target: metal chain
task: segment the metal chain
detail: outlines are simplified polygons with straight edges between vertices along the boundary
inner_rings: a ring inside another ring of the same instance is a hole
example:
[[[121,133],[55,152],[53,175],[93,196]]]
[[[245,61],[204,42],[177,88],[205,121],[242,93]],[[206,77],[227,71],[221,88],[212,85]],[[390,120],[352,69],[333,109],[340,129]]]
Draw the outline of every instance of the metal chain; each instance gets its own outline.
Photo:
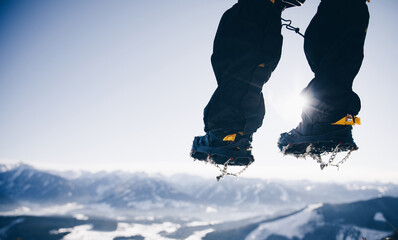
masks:
[[[306,149],[306,153],[304,155],[305,157],[308,156],[315,160],[316,162],[320,164],[321,170],[323,170],[327,165],[327,163],[323,162],[322,159],[321,155],[317,154],[315,154],[311,153],[312,147],[314,145],[310,144],[309,144]]]
[[[333,166],[338,168],[339,171],[340,166],[346,162],[350,156],[354,149],[349,150],[345,157],[337,163],[335,164],[333,163],[338,153],[339,153],[340,145],[337,145],[331,153],[331,155],[328,161],[329,162],[324,162],[321,155],[327,155],[327,153],[319,154],[314,154],[311,152],[315,149],[312,144],[309,144],[306,149],[305,153],[298,155],[293,155],[299,158],[299,157],[303,158],[310,157],[320,164],[321,171],[322,170],[328,166]],[[282,148],[282,153],[286,156],[286,152],[291,145],[287,145]]]
[[[229,163],[231,159],[229,159],[224,163],[223,167],[224,166],[222,170],[221,171],[221,175],[220,175],[216,177],[217,181],[221,181],[219,180],[224,177],[228,174],[227,168],[228,170],[228,163]],[[219,169],[221,168],[219,167],[218,167]]]
[[[282,151],[281,151],[284,156],[286,151],[290,146],[291,145],[285,145],[287,146],[283,146]]]
[[[335,159],[337,155],[339,149],[339,145],[337,145],[331,154],[331,155],[327,164],[326,162],[325,164],[322,168],[322,164],[321,166],[321,170],[322,169],[325,167],[329,166],[333,166],[333,162]]]
[[[228,165],[231,160],[232,159],[228,159],[223,165],[223,168],[220,167],[219,164],[215,163],[209,156],[207,159],[207,162],[215,166],[220,170],[221,174],[218,176],[216,176],[217,182],[219,181],[226,176],[229,175],[233,176],[238,177],[244,172],[248,169],[248,167],[254,162],[252,161],[251,161],[242,169],[238,172],[236,173],[229,173],[228,170]]]
[[[337,145],[331,153],[331,155],[328,161],[329,162],[324,162],[321,155],[325,155],[328,153],[320,154],[314,154],[313,155],[312,150],[314,150],[312,143],[306,147],[306,152],[300,155],[294,155],[297,157],[301,157],[303,158],[310,157],[320,164],[321,170],[328,166],[333,166],[338,168],[347,161],[354,149],[351,149],[342,160],[335,164],[333,163],[339,151],[340,147],[340,145]],[[219,181],[226,176],[229,175],[233,176],[238,177],[244,172],[248,169],[248,168],[253,162],[254,161],[249,162],[245,167],[238,172],[236,173],[232,173],[228,172],[228,167],[231,160],[232,159],[229,159],[224,163],[222,168],[221,169],[220,165],[215,162],[209,157],[208,156],[206,163],[209,163],[215,166],[219,169],[221,173],[220,175],[216,177],[217,181]],[[285,156],[286,155],[286,151],[292,146],[288,145],[283,147],[282,152]]]
[[[341,165],[345,163],[350,156],[351,154],[354,150],[352,148],[343,159],[336,164],[332,164],[331,166],[334,166],[338,168],[339,171],[340,165]]]
[[[237,177],[247,170],[249,166],[254,162],[252,161],[250,161],[245,167],[238,172],[236,173],[228,173],[228,175],[231,175]]]

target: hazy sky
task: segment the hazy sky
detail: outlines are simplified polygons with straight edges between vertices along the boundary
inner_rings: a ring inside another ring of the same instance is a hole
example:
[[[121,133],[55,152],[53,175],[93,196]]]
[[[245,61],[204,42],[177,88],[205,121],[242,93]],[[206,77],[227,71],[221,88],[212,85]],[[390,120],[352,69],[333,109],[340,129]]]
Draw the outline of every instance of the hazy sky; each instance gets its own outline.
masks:
[[[216,86],[210,62],[213,38],[222,14],[237,1],[230,0],[118,0],[54,1],[2,0],[0,4],[0,162],[23,162],[45,169],[67,170],[71,169],[144,171],[168,174],[184,172],[213,177],[219,172],[212,166],[194,161],[188,156],[194,135],[203,135],[202,112]],[[321,171],[315,161],[283,157],[278,151],[276,144],[280,133],[295,127],[301,118],[297,98],[299,93],[313,77],[302,50],[303,39],[293,32],[283,30],[284,44],[281,62],[264,89],[267,111],[263,126],[254,136],[253,151],[256,161],[243,176],[250,177],[293,179],[308,179],[321,181],[374,180],[398,182],[398,160],[396,156],[396,146],[398,115],[395,105],[398,87],[396,77],[398,49],[397,45],[396,16],[397,0],[373,0],[369,5],[371,17],[365,48],[365,58],[361,70],[354,83],[354,90],[360,95],[362,102],[361,118],[364,125],[355,127],[354,138],[360,148],[339,171],[333,168]],[[303,7],[286,10],[282,15],[304,31],[316,10],[319,0],[308,0]]]

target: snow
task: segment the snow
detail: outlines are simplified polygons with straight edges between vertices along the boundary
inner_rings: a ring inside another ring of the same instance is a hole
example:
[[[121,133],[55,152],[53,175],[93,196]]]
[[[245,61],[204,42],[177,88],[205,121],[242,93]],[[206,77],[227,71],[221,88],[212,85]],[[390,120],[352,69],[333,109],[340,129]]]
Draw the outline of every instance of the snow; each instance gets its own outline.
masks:
[[[105,194],[105,193],[113,188],[113,186],[111,185],[101,185],[97,187],[96,190],[97,195],[101,196],[101,195]]]
[[[280,186],[278,186],[278,187],[281,192],[280,200],[283,202],[287,202],[289,200],[289,196],[287,191],[285,189]]]
[[[306,211],[312,211],[319,208],[323,206],[323,203],[318,203],[320,204],[312,204],[307,207]]]
[[[352,226],[352,230],[353,229],[359,232],[361,237],[365,238],[369,240],[378,239],[382,239],[387,236],[391,234],[392,233],[364,228],[363,228]],[[345,236],[345,232],[344,234],[345,229],[342,229],[336,237],[336,240],[358,240],[358,238],[353,236]]]
[[[207,230],[195,231],[192,235],[185,239],[186,240],[202,240],[202,238],[206,236],[209,233],[214,231],[214,229],[205,229]]]
[[[168,201],[168,203],[171,207],[175,208],[179,208],[179,209],[191,206],[192,204],[188,202],[184,201],[180,201],[170,200],[172,201]]]
[[[6,172],[12,170],[21,166],[21,167],[25,166],[29,166],[28,165],[21,163],[3,163],[1,164],[0,165],[0,172]]]
[[[57,230],[52,230],[48,233],[55,235],[64,233],[71,232],[75,229],[73,228],[61,228]],[[87,229],[90,229],[91,227],[91,225],[82,225],[79,227],[86,226]]]
[[[25,169],[21,168],[17,168],[17,169],[13,175],[9,178],[9,182],[14,182],[14,180],[18,178],[22,173]]]
[[[207,209],[205,210],[207,214],[208,213],[214,213],[218,212],[217,209],[209,206],[205,208]]]
[[[384,216],[381,212],[377,212],[374,217],[375,222],[376,221],[387,222]]]
[[[310,222],[316,222],[316,226],[322,225],[323,221],[322,216],[317,214],[314,210],[322,206],[322,204],[309,205],[305,210],[291,216],[275,221],[261,224],[261,225],[247,236],[245,240],[265,239],[274,233],[291,239],[295,237],[301,239],[308,233],[312,231]],[[344,226],[340,231],[336,237],[336,240],[358,240],[358,235],[354,234],[354,235],[347,234],[347,231],[358,233],[360,237],[363,237],[367,239],[381,239],[392,233],[353,226]],[[378,212],[374,217],[375,221],[386,221],[382,213]]]
[[[88,220],[89,218],[83,214],[75,214],[72,216],[78,220]]]
[[[138,216],[133,219],[137,220],[142,221],[140,220],[154,221],[155,219],[155,217],[151,216]]]
[[[316,221],[318,224],[322,222],[322,218],[313,210],[322,206],[318,204],[316,205],[312,205],[300,212],[291,216],[275,221],[267,223],[260,224],[258,228],[251,232],[244,240],[267,239],[271,234],[276,234],[290,238],[290,239],[294,237],[303,238],[306,233],[311,231],[313,229],[304,229],[305,226],[310,222]]]
[[[21,207],[20,207],[11,211],[1,212],[0,211],[0,216],[16,216],[20,215],[31,214],[31,209],[27,207],[23,206]]]
[[[115,219],[119,221],[125,221],[127,218],[123,216],[117,216]]]
[[[183,208],[188,207],[192,205],[191,203],[185,201],[169,200],[165,200],[160,198],[156,196],[153,200],[137,201],[129,201],[127,204],[128,207],[130,207],[141,210],[163,209],[167,207],[166,206],[174,208]]]
[[[2,173],[8,171],[8,169],[6,165],[0,164],[0,173]]]
[[[28,214],[32,216],[36,216],[57,215],[64,215],[72,211],[80,210],[84,208],[84,206],[76,203],[66,203],[68,204],[58,205],[53,205],[44,207],[40,205],[38,206],[32,205],[34,204],[28,205],[31,207],[23,206],[18,208],[14,210],[6,212],[0,212],[0,216],[13,216],[24,215]]]
[[[363,190],[361,191],[370,190],[375,190],[382,194],[384,194],[390,189],[386,186],[370,185],[369,185],[349,184],[346,184],[346,188],[349,190]]]
[[[161,202],[154,202],[150,200],[145,200],[147,201],[132,201],[127,203],[128,208],[129,207],[132,207],[141,210],[150,210],[156,208],[164,208],[165,204]]]
[[[387,232],[375,230],[363,228],[355,227],[355,229],[359,230],[361,232],[361,236],[365,237],[365,238],[370,240],[371,239],[381,239],[391,234],[391,232]],[[348,240],[347,238],[346,240]]]
[[[213,189],[212,189],[211,193],[205,193],[207,194],[207,198],[210,199],[214,198],[214,197],[223,193],[224,191],[224,187],[223,189],[222,185],[218,185]],[[203,193],[199,193],[200,196]]]
[[[238,205],[242,204],[245,200],[245,199],[246,198],[242,197],[242,193],[239,191],[236,192],[235,200],[235,204]]]
[[[165,223],[146,225],[140,224],[118,223],[117,228],[115,231],[106,232],[102,231],[96,231],[92,230],[92,225],[83,225],[77,226],[73,228],[63,228],[56,230],[49,231],[52,234],[65,233],[70,232],[70,233],[64,236],[63,240],[111,240],[117,237],[127,237],[140,235],[146,240],[176,240],[161,236],[161,232],[172,233],[179,229],[181,225],[168,222],[163,222]],[[187,239],[193,240],[200,239],[209,232],[214,230],[209,230],[197,231],[192,237]]]
[[[187,224],[186,225],[186,226],[191,227],[195,227],[204,226],[213,225],[221,223],[221,221],[208,221],[210,222],[202,221],[195,221],[191,222]]]
[[[259,183],[257,183],[254,191],[254,195],[258,195],[263,189],[263,184]]]

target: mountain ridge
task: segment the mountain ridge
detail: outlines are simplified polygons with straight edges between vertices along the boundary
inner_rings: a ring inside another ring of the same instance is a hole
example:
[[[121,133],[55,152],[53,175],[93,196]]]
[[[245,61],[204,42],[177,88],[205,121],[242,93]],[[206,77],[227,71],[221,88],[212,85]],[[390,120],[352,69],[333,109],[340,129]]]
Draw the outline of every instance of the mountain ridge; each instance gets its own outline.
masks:
[[[332,183],[319,183],[308,181],[276,181],[247,178],[227,178],[218,183],[214,180],[185,174],[168,177],[158,174],[152,175],[141,172],[135,173],[128,173],[120,171],[112,172],[85,173],[81,172],[80,176],[68,179],[51,171],[38,170],[28,164],[21,164],[11,167],[0,164],[0,192],[3,196],[16,202],[22,201],[55,204],[74,202],[87,204],[92,203],[104,203],[115,208],[128,208],[137,209],[145,205],[142,209],[163,208],[167,207],[174,208],[196,204],[221,207],[254,208],[261,206],[289,206],[297,209],[307,205],[321,202],[334,203],[350,202],[382,196],[398,196],[398,185],[377,183],[348,183],[344,184]]]

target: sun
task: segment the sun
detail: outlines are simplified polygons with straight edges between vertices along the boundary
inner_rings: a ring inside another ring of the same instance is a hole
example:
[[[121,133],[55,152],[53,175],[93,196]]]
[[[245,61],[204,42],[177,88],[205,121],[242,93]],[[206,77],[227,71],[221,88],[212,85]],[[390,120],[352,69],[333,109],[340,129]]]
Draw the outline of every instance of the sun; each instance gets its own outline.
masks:
[[[278,99],[275,99],[269,103],[273,105],[274,106],[272,106],[275,110],[282,118],[288,122],[296,123],[301,121],[301,115],[303,107],[307,105],[309,101],[307,97],[299,94],[284,94],[286,95],[282,95],[278,96]]]

